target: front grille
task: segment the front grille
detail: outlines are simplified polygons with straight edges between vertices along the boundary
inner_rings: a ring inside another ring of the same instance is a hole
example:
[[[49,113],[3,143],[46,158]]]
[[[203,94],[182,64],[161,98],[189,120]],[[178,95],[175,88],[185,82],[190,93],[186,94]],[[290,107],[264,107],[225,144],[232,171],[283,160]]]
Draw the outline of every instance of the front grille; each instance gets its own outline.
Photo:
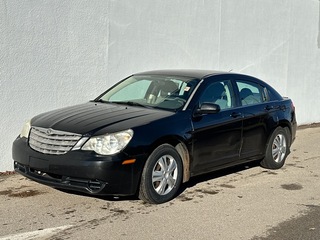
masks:
[[[45,128],[36,127],[32,127],[29,138],[29,144],[31,148],[39,152],[46,154],[60,155],[66,153],[72,149],[81,137],[81,135],[74,133],[67,132],[61,131]]]

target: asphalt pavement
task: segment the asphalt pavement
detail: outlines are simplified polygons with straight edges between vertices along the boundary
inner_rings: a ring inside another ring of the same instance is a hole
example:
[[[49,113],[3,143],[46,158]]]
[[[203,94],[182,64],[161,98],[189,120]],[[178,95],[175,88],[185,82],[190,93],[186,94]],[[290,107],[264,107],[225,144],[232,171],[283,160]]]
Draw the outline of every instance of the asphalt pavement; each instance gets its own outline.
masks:
[[[250,240],[311,239],[320,239],[320,146],[320,127],[300,129],[297,133],[297,138],[292,147],[292,151],[284,167],[278,170],[269,170],[261,168],[257,163],[244,165],[194,178],[189,183],[184,184],[178,197],[167,203],[159,205],[146,204],[134,197],[124,198],[114,198],[108,197],[98,198],[60,191],[31,181],[18,174],[8,175],[0,175],[0,240],[35,239],[164,239],[246,239]]]

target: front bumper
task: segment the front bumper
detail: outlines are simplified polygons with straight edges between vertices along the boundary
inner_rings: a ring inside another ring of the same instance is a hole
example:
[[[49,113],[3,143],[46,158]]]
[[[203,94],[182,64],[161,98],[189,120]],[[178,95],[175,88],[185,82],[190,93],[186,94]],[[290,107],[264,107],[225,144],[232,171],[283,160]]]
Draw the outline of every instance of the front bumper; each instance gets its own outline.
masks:
[[[14,165],[15,171],[34,181],[56,188],[81,192],[94,195],[113,195],[117,196],[128,195],[132,195],[136,193],[140,179],[141,173],[147,156],[143,154],[134,156],[129,156],[123,153],[121,153],[111,156],[105,156],[99,155],[93,152],[79,150],[75,151],[71,151],[62,155],[51,155],[45,154],[35,151],[29,147],[27,139],[18,137],[13,143],[12,152],[12,156],[14,160]],[[135,163],[127,165],[122,165],[123,161],[128,159],[136,159]]]

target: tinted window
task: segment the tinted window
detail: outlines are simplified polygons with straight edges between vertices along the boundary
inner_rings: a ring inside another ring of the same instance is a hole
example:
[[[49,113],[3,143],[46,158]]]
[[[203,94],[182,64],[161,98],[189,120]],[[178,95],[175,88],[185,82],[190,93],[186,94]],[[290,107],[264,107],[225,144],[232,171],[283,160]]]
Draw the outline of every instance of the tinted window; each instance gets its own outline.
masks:
[[[222,110],[230,108],[234,106],[233,102],[234,102],[233,92],[230,87],[231,85],[229,80],[225,80],[227,81],[214,82],[207,86],[200,98],[200,104],[205,103],[203,102],[210,103],[214,103],[219,105]]]
[[[265,97],[263,89],[260,85],[252,82],[242,81],[238,81],[236,82],[239,92],[239,94],[241,103],[243,106],[248,105],[258,104],[264,102],[266,98]]]

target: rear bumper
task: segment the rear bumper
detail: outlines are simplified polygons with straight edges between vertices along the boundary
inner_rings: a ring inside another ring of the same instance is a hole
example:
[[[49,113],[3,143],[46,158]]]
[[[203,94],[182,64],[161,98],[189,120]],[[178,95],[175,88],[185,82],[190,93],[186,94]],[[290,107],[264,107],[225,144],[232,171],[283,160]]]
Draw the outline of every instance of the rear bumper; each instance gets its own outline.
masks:
[[[34,181],[56,188],[81,192],[94,195],[132,195],[136,193],[140,179],[142,170],[146,157],[145,155],[129,156],[123,153],[121,153],[111,156],[102,156],[91,152],[78,150],[69,152],[62,155],[49,155],[40,153],[35,151],[28,146],[27,139],[18,137],[13,143],[12,152],[12,156],[14,160],[14,167],[17,172]],[[136,159],[135,164],[122,165],[123,161],[129,159]]]
[[[291,124],[291,145],[295,140],[296,138],[297,124],[295,113],[293,113]]]

